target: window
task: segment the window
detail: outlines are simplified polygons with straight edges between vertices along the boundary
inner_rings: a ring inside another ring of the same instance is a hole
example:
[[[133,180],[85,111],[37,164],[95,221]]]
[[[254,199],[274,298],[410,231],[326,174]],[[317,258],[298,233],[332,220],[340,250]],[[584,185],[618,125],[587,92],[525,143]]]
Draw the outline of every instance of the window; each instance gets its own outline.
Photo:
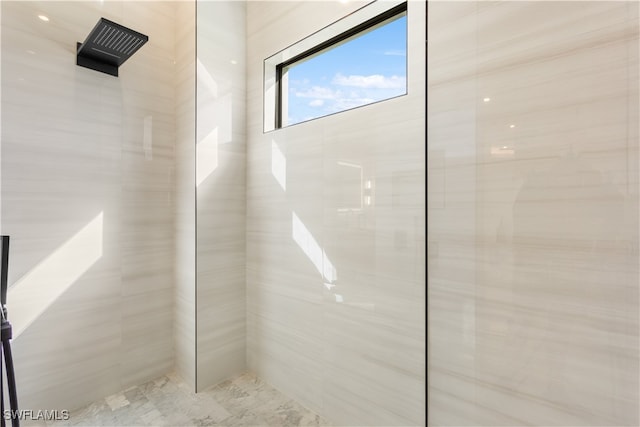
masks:
[[[352,14],[265,60],[265,131],[272,130],[407,94],[407,2],[382,2],[378,1],[364,7]]]

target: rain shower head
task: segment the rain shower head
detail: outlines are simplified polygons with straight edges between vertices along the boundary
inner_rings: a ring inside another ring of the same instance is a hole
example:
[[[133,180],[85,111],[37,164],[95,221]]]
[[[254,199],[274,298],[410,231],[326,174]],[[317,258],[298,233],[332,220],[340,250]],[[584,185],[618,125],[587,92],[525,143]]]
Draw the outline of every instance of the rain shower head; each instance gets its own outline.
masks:
[[[101,18],[83,43],[77,43],[77,65],[109,74],[114,76],[118,76],[118,67],[128,59],[141,47],[149,40],[147,36],[104,18]]]

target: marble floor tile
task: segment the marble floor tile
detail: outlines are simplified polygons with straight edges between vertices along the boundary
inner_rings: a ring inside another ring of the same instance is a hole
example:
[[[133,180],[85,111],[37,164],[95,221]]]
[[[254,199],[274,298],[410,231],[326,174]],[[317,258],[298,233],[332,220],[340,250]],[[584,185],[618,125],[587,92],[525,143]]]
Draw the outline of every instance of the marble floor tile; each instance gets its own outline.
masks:
[[[329,422],[283,394],[252,374],[245,373],[196,394],[174,373],[127,389],[86,406],[70,413],[70,420],[47,422],[47,427],[78,426],[226,426],[232,427],[249,426],[330,426]]]

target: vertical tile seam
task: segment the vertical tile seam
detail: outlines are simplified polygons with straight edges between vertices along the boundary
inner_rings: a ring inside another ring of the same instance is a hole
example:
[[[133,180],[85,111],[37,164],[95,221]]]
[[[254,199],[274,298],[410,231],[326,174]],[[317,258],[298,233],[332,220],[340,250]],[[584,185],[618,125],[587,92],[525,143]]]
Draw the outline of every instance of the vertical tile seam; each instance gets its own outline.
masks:
[[[198,377],[197,373],[198,369],[198,301],[197,297],[198,271],[197,267],[198,263],[198,235],[197,231],[198,217],[197,178],[197,161],[198,117],[198,90],[197,69],[198,47],[198,1],[194,0],[194,113],[194,163],[194,260],[194,392],[198,393]]]
[[[425,32],[424,36],[425,40],[425,76],[424,88],[425,106],[424,147],[425,163],[425,169],[424,173],[425,185],[425,214],[424,218],[425,222],[425,248],[426,258],[424,267],[425,269],[425,319],[426,323],[425,332],[425,357],[427,362],[425,372],[425,421],[424,425],[428,427],[429,415],[429,410],[428,406],[429,398],[429,336],[429,307],[428,303],[429,295],[429,285],[428,264],[429,260],[428,245],[429,228],[428,215],[429,210],[428,193],[428,125],[429,121],[428,94],[428,54],[429,50],[428,39],[428,30],[429,26],[428,22],[429,14],[429,0],[425,0]]]

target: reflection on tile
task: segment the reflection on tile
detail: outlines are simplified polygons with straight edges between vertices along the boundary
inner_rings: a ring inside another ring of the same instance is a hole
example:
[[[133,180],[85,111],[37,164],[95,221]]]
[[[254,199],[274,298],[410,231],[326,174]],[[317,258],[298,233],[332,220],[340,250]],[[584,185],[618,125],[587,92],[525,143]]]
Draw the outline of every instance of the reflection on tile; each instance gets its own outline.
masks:
[[[638,426],[639,377],[638,160],[639,3],[633,2],[429,2],[429,103],[428,174],[431,193],[429,208],[429,425],[453,425]]]
[[[46,423],[49,427],[78,426],[233,426],[330,426],[327,421],[296,402],[288,398],[252,374],[245,373],[196,394],[174,374],[151,381],[115,394],[71,413],[69,420]]]
[[[199,2],[197,10],[197,146],[197,259],[197,388],[202,390],[246,369],[245,239],[246,229],[245,167],[246,163],[245,122],[244,118],[245,80],[244,67],[237,62],[245,56],[245,2]],[[238,58],[233,63],[229,58]]]
[[[409,49],[408,62],[409,95],[266,133],[262,132],[262,60],[311,32],[364,5],[360,2],[248,2],[248,64],[247,229],[247,359],[249,368],[284,392],[339,425],[422,425],[425,420],[425,197],[425,109],[424,64],[425,3],[408,2]],[[287,407],[270,402],[267,415],[257,414],[280,424],[315,421],[291,419]],[[288,28],[286,33],[271,28]]]
[[[177,9],[176,24],[176,122],[175,196],[176,200],[175,237],[175,270],[174,305],[175,369],[184,380],[195,390],[196,380],[196,357],[195,353],[196,341],[195,311],[196,307],[195,291],[196,273],[196,224],[196,182],[195,177],[196,135],[194,124],[196,119],[195,94],[195,42],[196,34],[194,18],[196,11],[194,2],[182,2],[182,7]]]

